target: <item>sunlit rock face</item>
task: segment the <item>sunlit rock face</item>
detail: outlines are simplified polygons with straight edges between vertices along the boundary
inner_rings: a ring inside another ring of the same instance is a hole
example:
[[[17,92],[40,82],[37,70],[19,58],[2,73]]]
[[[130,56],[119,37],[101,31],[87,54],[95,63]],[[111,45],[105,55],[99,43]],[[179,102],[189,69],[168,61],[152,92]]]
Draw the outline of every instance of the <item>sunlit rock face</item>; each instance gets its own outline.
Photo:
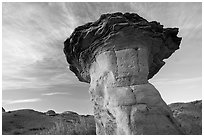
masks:
[[[183,134],[176,120],[172,117],[172,113],[167,105],[162,99],[159,93],[154,86],[148,83],[148,79],[153,77],[165,63],[164,63],[163,59],[167,59],[173,52],[179,48],[181,38],[177,38],[178,28],[165,28],[157,22],[149,22],[136,14],[124,13],[114,13],[112,14],[104,14],[95,22],[88,23],[75,29],[71,36],[64,42],[65,46],[64,50],[67,60],[70,65],[70,70],[74,72],[80,81],[90,83],[89,92],[93,103],[97,134],[105,134],[109,135],[118,134],[125,134],[129,135],[134,134]]]

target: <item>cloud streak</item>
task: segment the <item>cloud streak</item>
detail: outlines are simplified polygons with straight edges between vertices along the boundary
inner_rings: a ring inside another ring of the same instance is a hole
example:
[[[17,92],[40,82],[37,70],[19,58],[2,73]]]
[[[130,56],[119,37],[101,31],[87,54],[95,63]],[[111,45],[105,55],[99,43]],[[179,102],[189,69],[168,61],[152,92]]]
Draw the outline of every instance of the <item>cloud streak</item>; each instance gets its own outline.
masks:
[[[74,16],[65,13],[68,12],[61,8],[61,4],[55,3],[56,4],[48,3],[3,3],[2,22],[2,42],[3,46],[2,59],[2,66],[3,76],[4,82],[2,86],[4,90],[9,89],[29,88],[33,86],[38,87],[43,87],[51,85],[54,82],[60,84],[65,81],[69,84],[73,84],[71,80],[75,77],[73,76],[67,79],[63,79],[60,81],[54,80],[54,78],[61,74],[68,75],[70,73],[66,66],[67,66],[65,58],[63,54],[63,42],[66,38],[71,32],[74,28],[73,23],[76,25],[74,21]],[[18,80],[13,78],[14,76],[18,78],[24,79],[25,81]],[[40,81],[44,81],[44,83]],[[71,22],[72,24],[68,23]]]
[[[188,85],[189,83],[200,82],[202,81],[202,77],[194,77],[192,78],[175,79],[166,79],[168,78],[163,79],[151,80],[152,83],[156,85],[162,86],[163,85],[179,85],[183,84]]]
[[[71,95],[71,93],[67,92],[51,92],[49,93],[44,93],[41,95],[46,96],[60,95]]]
[[[15,100],[3,100],[3,103],[6,104],[13,104],[26,103],[31,103],[41,101],[41,99],[39,98],[31,98],[33,99],[29,99]]]

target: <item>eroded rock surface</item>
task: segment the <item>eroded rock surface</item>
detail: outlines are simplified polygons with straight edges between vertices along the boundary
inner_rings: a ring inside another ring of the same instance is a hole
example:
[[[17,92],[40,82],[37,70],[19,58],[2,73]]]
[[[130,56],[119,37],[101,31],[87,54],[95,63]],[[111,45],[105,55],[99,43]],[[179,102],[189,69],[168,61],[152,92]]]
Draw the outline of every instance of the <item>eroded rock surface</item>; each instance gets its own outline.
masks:
[[[65,46],[64,50],[67,60],[70,65],[70,70],[74,72],[80,81],[90,83],[90,87],[89,91],[91,96],[91,100],[94,105],[94,113],[96,124],[96,130],[97,134],[182,134],[182,132],[177,121],[173,118],[172,113],[167,105],[162,99],[158,91],[147,80],[151,78],[158,72],[161,67],[165,64],[163,60],[169,57],[174,51],[178,49],[181,39],[177,37],[178,29],[176,28],[165,28],[157,22],[149,22],[143,18],[136,14],[124,13],[114,13],[112,14],[104,14],[95,22],[88,23],[75,29],[71,36],[64,42]]]
[[[148,79],[158,72],[160,68],[164,65],[163,59],[166,59],[171,56],[172,53],[179,48],[181,38],[177,37],[178,28],[164,28],[160,23],[155,21],[149,22],[145,19],[134,13],[127,13],[123,14],[118,12],[119,13],[107,14],[103,14],[98,20],[94,22],[90,22],[82,26],[77,27],[68,39],[64,42],[65,46],[64,51],[66,55],[67,60],[70,65],[70,69],[76,74],[80,81],[90,82],[90,78],[89,69],[91,64],[95,59],[96,54],[100,54],[101,52],[108,51],[112,49],[117,50],[128,48],[135,48],[139,46],[147,46],[149,50],[149,58],[148,62],[149,66],[149,70]]]
[[[174,103],[169,105],[169,106],[173,112],[173,116],[180,124],[183,131],[186,135],[202,135],[202,100],[198,100],[196,101],[184,103]]]

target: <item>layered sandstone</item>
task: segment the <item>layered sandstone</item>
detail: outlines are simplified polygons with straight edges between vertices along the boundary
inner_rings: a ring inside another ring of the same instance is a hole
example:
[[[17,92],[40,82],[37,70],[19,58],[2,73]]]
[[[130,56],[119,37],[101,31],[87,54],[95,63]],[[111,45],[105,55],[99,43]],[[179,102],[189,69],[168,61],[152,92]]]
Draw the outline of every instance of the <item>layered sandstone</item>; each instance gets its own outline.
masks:
[[[159,70],[165,64],[163,60],[171,56],[172,53],[179,48],[181,38],[177,37],[178,29],[176,28],[165,28],[157,22],[149,22],[143,18],[136,14],[124,13],[114,13],[112,14],[104,14],[95,22],[88,23],[82,26],[77,27],[69,38],[64,42],[65,46],[64,50],[67,60],[70,65],[70,70],[74,72],[80,81],[90,83],[90,88],[89,90],[94,107],[94,115],[95,117],[97,134],[182,134],[178,124],[172,116],[172,113],[167,105],[162,99],[159,93],[154,86],[149,83],[148,79],[152,78]]]

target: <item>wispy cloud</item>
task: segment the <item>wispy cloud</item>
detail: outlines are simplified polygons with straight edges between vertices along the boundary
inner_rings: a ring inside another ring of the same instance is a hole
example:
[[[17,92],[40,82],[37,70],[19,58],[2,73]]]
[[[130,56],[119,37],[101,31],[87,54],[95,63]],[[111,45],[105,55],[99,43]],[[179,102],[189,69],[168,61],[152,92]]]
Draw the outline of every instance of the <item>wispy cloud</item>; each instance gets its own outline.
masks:
[[[166,79],[168,78],[163,79],[151,80],[152,83],[156,85],[161,85],[159,86],[164,85],[173,85],[186,84],[187,85],[189,83],[202,81],[202,77],[192,77],[194,78],[189,78],[175,79]]]
[[[62,74],[67,75],[70,73],[66,66],[68,65],[66,62],[65,57],[63,53],[63,42],[75,27],[76,23],[77,23],[74,15],[71,14],[70,10],[66,10],[65,8],[61,8],[63,4],[58,3],[52,4],[54,3],[3,3],[2,20],[2,43],[3,47],[2,56],[3,85],[2,86],[4,90],[8,89],[31,88],[44,87],[59,83],[66,81],[67,84],[73,84],[72,80],[75,76],[67,77],[59,81],[55,80],[55,77],[58,78],[57,76]],[[13,79],[13,75],[14,76],[21,79]],[[19,80],[24,78],[24,81]]]
[[[46,96],[60,95],[71,95],[71,93],[67,92],[51,92],[49,93],[44,93],[41,95]]]
[[[110,3],[88,3],[83,3],[3,3],[2,20],[2,45],[3,43],[2,61],[3,89],[35,88],[39,87],[42,88],[55,84],[60,84],[64,83],[71,84],[75,84],[79,82],[72,73],[67,69],[67,65],[64,55],[62,51],[63,47],[63,42],[70,34],[74,28],[87,22],[97,20],[102,13],[119,11],[126,12],[135,12],[150,20],[157,20],[165,24],[165,27],[177,25],[181,30],[182,37],[187,35],[190,33],[195,37],[197,33],[192,33],[192,29],[201,30],[201,16],[194,16],[201,14],[201,7],[199,4],[185,3]],[[186,7],[191,7],[195,10],[189,11]],[[194,55],[198,50],[194,50],[192,60],[195,58]],[[25,80],[13,79],[14,76]],[[176,10],[180,8],[183,10]],[[94,10],[94,14],[92,14]],[[187,39],[191,41],[193,40]]]
[[[41,99],[39,98],[31,98],[33,99],[29,99],[15,100],[3,100],[3,103],[6,104],[12,104],[25,103],[31,103],[41,101]]]

